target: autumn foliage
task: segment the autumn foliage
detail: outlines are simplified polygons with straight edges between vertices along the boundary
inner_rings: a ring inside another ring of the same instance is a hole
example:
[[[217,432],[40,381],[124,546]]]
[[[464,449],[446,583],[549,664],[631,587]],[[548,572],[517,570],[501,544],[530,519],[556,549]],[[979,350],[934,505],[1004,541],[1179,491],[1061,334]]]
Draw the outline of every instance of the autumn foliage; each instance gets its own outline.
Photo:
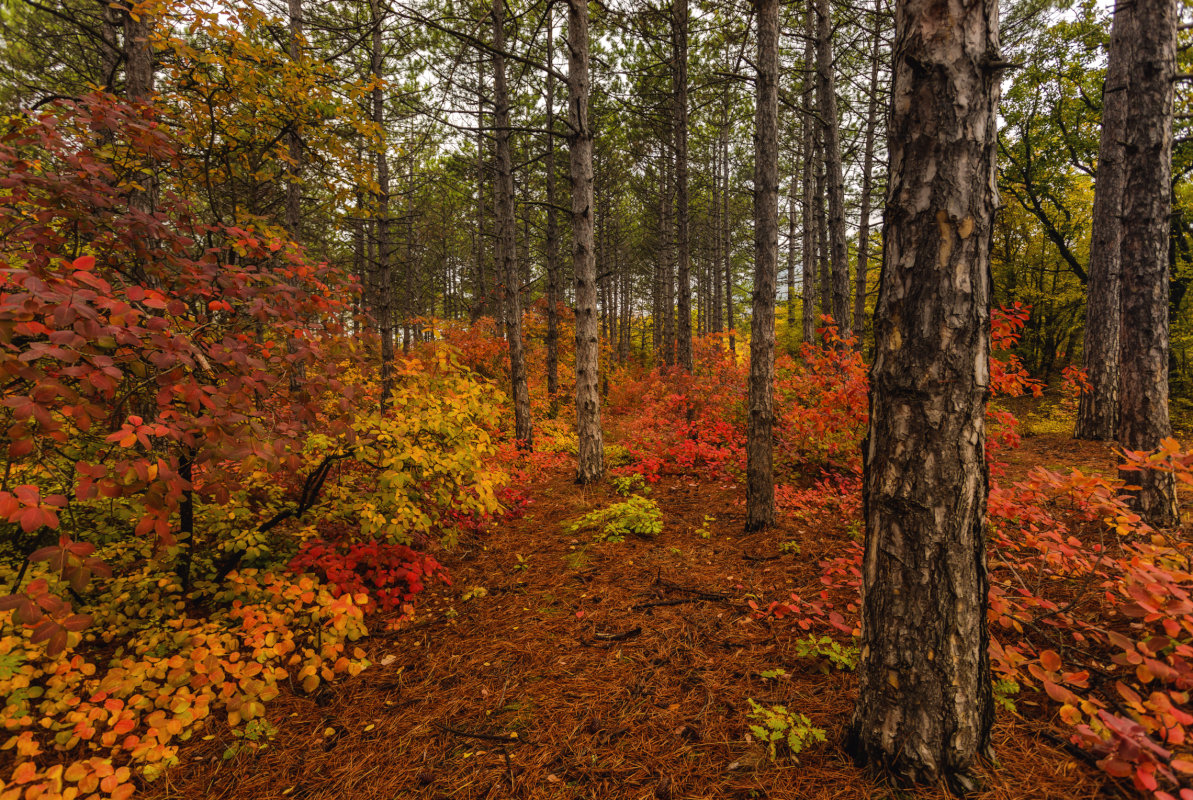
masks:
[[[458,521],[491,518],[502,511],[497,495],[507,477],[492,461],[498,419],[491,388],[445,349],[400,365],[391,415],[376,413],[377,379],[357,364],[371,360],[376,341],[348,335],[354,282],[330,264],[311,262],[299,246],[255,225],[200,224],[185,200],[154,179],[156,170],[179,159],[179,145],[149,111],[97,94],[6,122],[0,141],[0,220],[5,268],[0,274],[0,371],[5,387],[0,423],[7,435],[0,515],[8,527],[0,575],[7,588],[0,614],[0,695],[5,707],[7,767],[1,798],[127,796],[177,760],[177,747],[216,716],[233,727],[258,719],[283,686],[306,692],[369,665],[356,641],[368,634],[364,614],[377,610],[407,613],[427,580],[448,578],[434,557],[422,551],[454,538]]]

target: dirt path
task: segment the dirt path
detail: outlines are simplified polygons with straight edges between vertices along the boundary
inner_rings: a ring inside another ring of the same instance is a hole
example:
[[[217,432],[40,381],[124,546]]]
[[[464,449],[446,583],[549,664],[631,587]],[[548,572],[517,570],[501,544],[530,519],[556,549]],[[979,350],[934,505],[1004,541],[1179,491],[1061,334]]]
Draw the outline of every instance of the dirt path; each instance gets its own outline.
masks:
[[[222,754],[233,738],[223,725],[212,738],[183,747],[182,762],[146,794],[158,798],[660,798],[942,798],[937,791],[900,792],[871,782],[843,754],[840,743],[855,698],[854,676],[796,656],[793,642],[805,633],[786,621],[755,621],[746,614],[751,597],[764,602],[819,590],[822,559],[839,553],[850,536],[834,518],[743,538],[740,488],[665,478],[651,493],[664,511],[664,531],[656,540],[593,544],[586,535],[566,532],[568,521],[616,499],[607,486],[578,489],[562,468],[531,487],[529,513],[461,546],[446,558],[454,584],[428,590],[415,623],[391,632],[378,620],[367,646],[375,667],[309,697],[283,697],[271,704],[269,715],[280,731],[268,749],[223,761]],[[982,798],[1091,798],[1105,791],[1103,776],[1047,741],[1043,726],[1000,711],[994,737],[999,763]],[[827,741],[802,754],[798,763],[770,763],[759,746],[746,742],[750,698],[803,713],[827,732]],[[1064,436],[1040,436],[1010,458],[1017,472],[1034,463],[1068,463],[1097,453],[1070,453]],[[779,552],[781,542],[798,543],[800,554]],[[766,679],[761,672],[785,669],[789,678]]]

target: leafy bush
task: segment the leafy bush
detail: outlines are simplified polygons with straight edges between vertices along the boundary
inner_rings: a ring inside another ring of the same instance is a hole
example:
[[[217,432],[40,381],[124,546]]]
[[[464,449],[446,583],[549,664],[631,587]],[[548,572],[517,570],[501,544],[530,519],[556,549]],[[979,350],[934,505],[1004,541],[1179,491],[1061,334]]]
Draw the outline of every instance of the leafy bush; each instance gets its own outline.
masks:
[[[662,531],[662,514],[656,503],[639,495],[634,495],[627,500],[587,514],[568,529],[573,532],[594,529],[599,529],[595,535],[598,540],[618,543],[624,541],[627,535],[634,535],[645,538],[652,538]]]
[[[803,714],[789,711],[786,707],[780,705],[762,706],[751,698],[747,698],[751,708],[748,716],[757,723],[749,725],[749,729],[759,741],[765,744],[770,759],[774,761],[785,755],[795,758],[800,752],[817,743],[826,742],[826,730],[812,726],[810,719]]]
[[[288,566],[295,573],[311,572],[329,585],[334,596],[347,595],[368,597],[365,611],[377,608],[388,611],[407,603],[423,590],[425,583],[437,577],[450,585],[450,580],[439,562],[431,556],[419,553],[404,545],[379,543],[372,541],[349,545],[341,549],[320,540],[306,543]]]
[[[615,491],[621,496],[628,497],[634,494],[640,493],[644,495],[649,493],[649,489],[643,476],[638,473],[631,473],[626,475],[616,476],[612,479]]]
[[[856,645],[843,645],[826,635],[817,636],[810,635],[794,641],[796,653],[799,658],[826,659],[834,668],[849,671],[856,669],[859,659],[859,653]]]

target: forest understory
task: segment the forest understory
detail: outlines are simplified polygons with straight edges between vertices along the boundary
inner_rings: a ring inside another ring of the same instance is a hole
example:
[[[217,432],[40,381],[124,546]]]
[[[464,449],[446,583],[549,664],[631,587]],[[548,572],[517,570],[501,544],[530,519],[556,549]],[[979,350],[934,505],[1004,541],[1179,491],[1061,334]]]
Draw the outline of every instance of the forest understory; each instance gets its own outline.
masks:
[[[817,655],[800,657],[798,643],[809,633],[788,620],[758,619],[747,603],[821,592],[859,538],[856,525],[831,510],[804,520],[785,515],[774,530],[744,536],[742,492],[736,484],[684,475],[663,477],[650,491],[662,511],[662,531],[655,538],[596,543],[568,529],[579,516],[620,499],[609,483],[578,487],[569,461],[525,485],[525,511],[461,541],[458,550],[439,556],[453,581],[426,589],[415,618],[388,632],[380,619],[365,647],[374,667],[307,697],[284,693],[268,711],[280,731],[265,750],[223,758],[234,738],[226,726],[181,748],[180,763],[144,795],[156,798],[808,798],[946,798],[944,790],[902,791],[859,770],[841,746],[857,695],[852,673]],[[1049,700],[1026,696],[999,710],[993,734],[997,763],[982,772],[987,787],[977,797],[1011,800],[1129,796],[1056,729]],[[1109,446],[1059,433],[1032,434],[1030,422],[1020,448],[1008,452],[1006,481],[1021,480],[1033,467],[1063,465],[1111,475],[1117,462]],[[772,762],[747,729],[750,700],[805,713],[828,739],[789,761]],[[1018,404],[1022,414],[1040,406],[1033,401]]]

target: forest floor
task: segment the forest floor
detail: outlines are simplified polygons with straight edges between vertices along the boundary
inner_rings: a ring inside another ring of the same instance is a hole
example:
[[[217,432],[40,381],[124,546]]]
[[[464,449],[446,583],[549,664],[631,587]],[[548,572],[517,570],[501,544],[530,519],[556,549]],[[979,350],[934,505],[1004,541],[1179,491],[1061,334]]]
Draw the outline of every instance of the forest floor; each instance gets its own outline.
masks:
[[[420,599],[417,619],[393,631],[377,619],[365,644],[374,667],[309,696],[284,695],[269,706],[278,734],[266,749],[223,760],[232,735],[226,726],[183,747],[180,763],[146,793],[155,798],[676,798],[942,798],[938,790],[899,791],[864,774],[841,747],[857,691],[854,676],[796,656],[792,642],[807,633],[785,620],[755,620],[746,604],[819,591],[822,559],[840,555],[852,535],[837,518],[804,525],[788,520],[766,534],[742,536],[744,490],[737,486],[664,477],[651,491],[664,513],[664,530],[656,539],[597,544],[567,528],[578,516],[618,499],[609,486],[576,487],[566,466],[525,487],[532,502],[522,517],[502,522],[443,557],[454,584],[430,587]],[[1084,798],[1120,796],[1121,790],[1096,768],[1071,754],[1044,709],[1022,696],[1015,712],[999,709],[993,736],[997,764],[986,770],[984,798]],[[760,744],[747,742],[749,698],[806,714],[828,737],[792,761],[770,762]],[[1064,431],[1033,433],[1030,419],[1022,447],[1008,455],[1010,480],[1036,465],[1107,472],[1115,462],[1106,446],[1073,441]],[[791,677],[768,679],[761,674],[778,667]],[[798,544],[798,553],[779,550],[784,541]]]

